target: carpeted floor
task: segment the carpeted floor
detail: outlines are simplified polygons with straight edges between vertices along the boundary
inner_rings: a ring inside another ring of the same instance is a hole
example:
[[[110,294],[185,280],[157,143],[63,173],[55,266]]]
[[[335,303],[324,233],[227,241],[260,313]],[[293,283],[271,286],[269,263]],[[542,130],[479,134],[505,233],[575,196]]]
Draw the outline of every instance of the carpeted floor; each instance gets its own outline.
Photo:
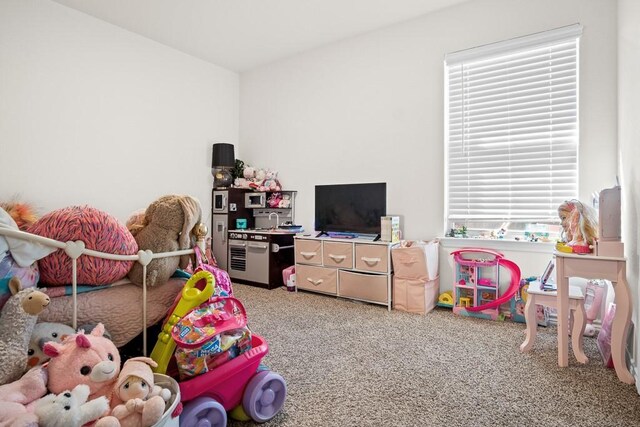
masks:
[[[287,381],[288,393],[284,408],[278,415],[264,426],[557,426],[640,426],[640,399],[634,386],[619,382],[613,370],[605,368],[593,338],[585,338],[585,351],[590,360],[587,365],[580,365],[571,355],[569,368],[557,367],[556,328],[540,328],[533,351],[522,355],[518,349],[524,337],[524,325],[508,321],[491,321],[456,316],[449,310],[439,308],[424,316],[395,311],[388,312],[385,307],[304,292],[290,293],[283,289],[268,290],[237,284],[233,290],[246,306],[251,330],[267,339],[271,350],[264,362]],[[252,424],[231,421],[230,426],[246,426]]]

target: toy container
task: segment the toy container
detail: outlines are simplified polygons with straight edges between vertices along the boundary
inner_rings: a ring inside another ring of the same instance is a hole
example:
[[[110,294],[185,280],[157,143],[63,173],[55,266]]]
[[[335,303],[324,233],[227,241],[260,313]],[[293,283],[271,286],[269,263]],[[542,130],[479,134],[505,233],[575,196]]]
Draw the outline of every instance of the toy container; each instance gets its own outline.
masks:
[[[391,251],[394,272],[393,281],[393,309],[420,314],[425,314],[431,311],[436,305],[438,299],[439,289],[438,264],[438,239],[429,242],[419,241],[403,241],[398,247],[394,247]]]
[[[167,403],[167,407],[162,417],[153,427],[175,427],[179,426],[179,414],[176,414],[176,410],[181,401],[181,395],[178,383],[172,378],[166,375],[154,373],[154,383],[159,386],[170,390],[172,395],[171,399]]]
[[[180,426],[225,426],[227,421],[227,412],[241,405],[243,410],[250,418],[259,423],[267,421],[274,417],[283,407],[286,396],[286,383],[280,375],[267,370],[259,370],[261,360],[268,352],[268,345],[262,337],[254,334],[252,338],[252,349],[229,361],[207,373],[180,383],[180,391],[185,407],[180,419]]]

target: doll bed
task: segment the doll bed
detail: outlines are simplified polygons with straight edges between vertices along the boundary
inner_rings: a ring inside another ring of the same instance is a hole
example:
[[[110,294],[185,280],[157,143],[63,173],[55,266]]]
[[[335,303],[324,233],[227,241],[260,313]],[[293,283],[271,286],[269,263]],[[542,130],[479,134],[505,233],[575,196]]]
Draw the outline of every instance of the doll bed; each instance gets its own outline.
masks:
[[[143,355],[147,354],[147,328],[161,320],[167,313],[184,283],[185,279],[179,278],[172,278],[166,283],[147,289],[146,280],[146,267],[152,259],[190,254],[195,253],[193,249],[159,253],[140,251],[135,255],[118,255],[101,252],[85,248],[80,242],[64,242],[21,231],[0,227],[0,235],[22,239],[63,250],[72,260],[72,272],[71,295],[65,296],[55,296],[60,290],[51,287],[51,302],[47,309],[39,315],[39,321],[56,322],[70,324],[75,330],[81,324],[102,322],[111,335],[115,345],[119,347],[127,343],[141,332],[143,333]],[[77,260],[81,255],[120,261],[135,261],[143,265],[143,287],[128,282],[111,286],[98,287],[90,292],[78,292],[77,275]],[[204,252],[205,234],[198,234],[196,243]]]

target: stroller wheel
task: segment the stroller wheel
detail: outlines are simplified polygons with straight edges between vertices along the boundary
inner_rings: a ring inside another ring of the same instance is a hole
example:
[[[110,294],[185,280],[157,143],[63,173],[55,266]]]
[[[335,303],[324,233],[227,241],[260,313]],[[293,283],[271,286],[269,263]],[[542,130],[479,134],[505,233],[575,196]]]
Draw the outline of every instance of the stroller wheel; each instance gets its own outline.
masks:
[[[286,384],[283,378],[279,374],[268,371],[260,371],[249,382],[245,390],[243,397],[243,407],[247,414],[256,422],[266,422],[275,416],[281,409],[284,403],[286,396]]]
[[[225,427],[227,423],[227,415],[223,406],[212,398],[206,397],[199,397],[185,404],[184,410],[180,416],[180,427]]]

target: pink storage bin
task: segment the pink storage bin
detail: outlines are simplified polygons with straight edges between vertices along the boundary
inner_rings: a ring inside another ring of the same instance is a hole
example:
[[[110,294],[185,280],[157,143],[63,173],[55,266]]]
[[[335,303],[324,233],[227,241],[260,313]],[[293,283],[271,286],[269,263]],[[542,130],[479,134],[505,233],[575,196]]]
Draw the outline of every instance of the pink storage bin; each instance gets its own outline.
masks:
[[[427,314],[435,308],[438,299],[439,291],[439,278],[427,281],[412,279],[406,279],[393,277],[393,289],[392,302],[393,308],[402,311],[419,314]]]
[[[438,263],[439,240],[433,240],[428,242],[422,241],[403,241],[398,247],[394,247],[391,252],[394,273],[394,277],[405,279],[411,279],[425,281],[433,281],[439,276]]]

